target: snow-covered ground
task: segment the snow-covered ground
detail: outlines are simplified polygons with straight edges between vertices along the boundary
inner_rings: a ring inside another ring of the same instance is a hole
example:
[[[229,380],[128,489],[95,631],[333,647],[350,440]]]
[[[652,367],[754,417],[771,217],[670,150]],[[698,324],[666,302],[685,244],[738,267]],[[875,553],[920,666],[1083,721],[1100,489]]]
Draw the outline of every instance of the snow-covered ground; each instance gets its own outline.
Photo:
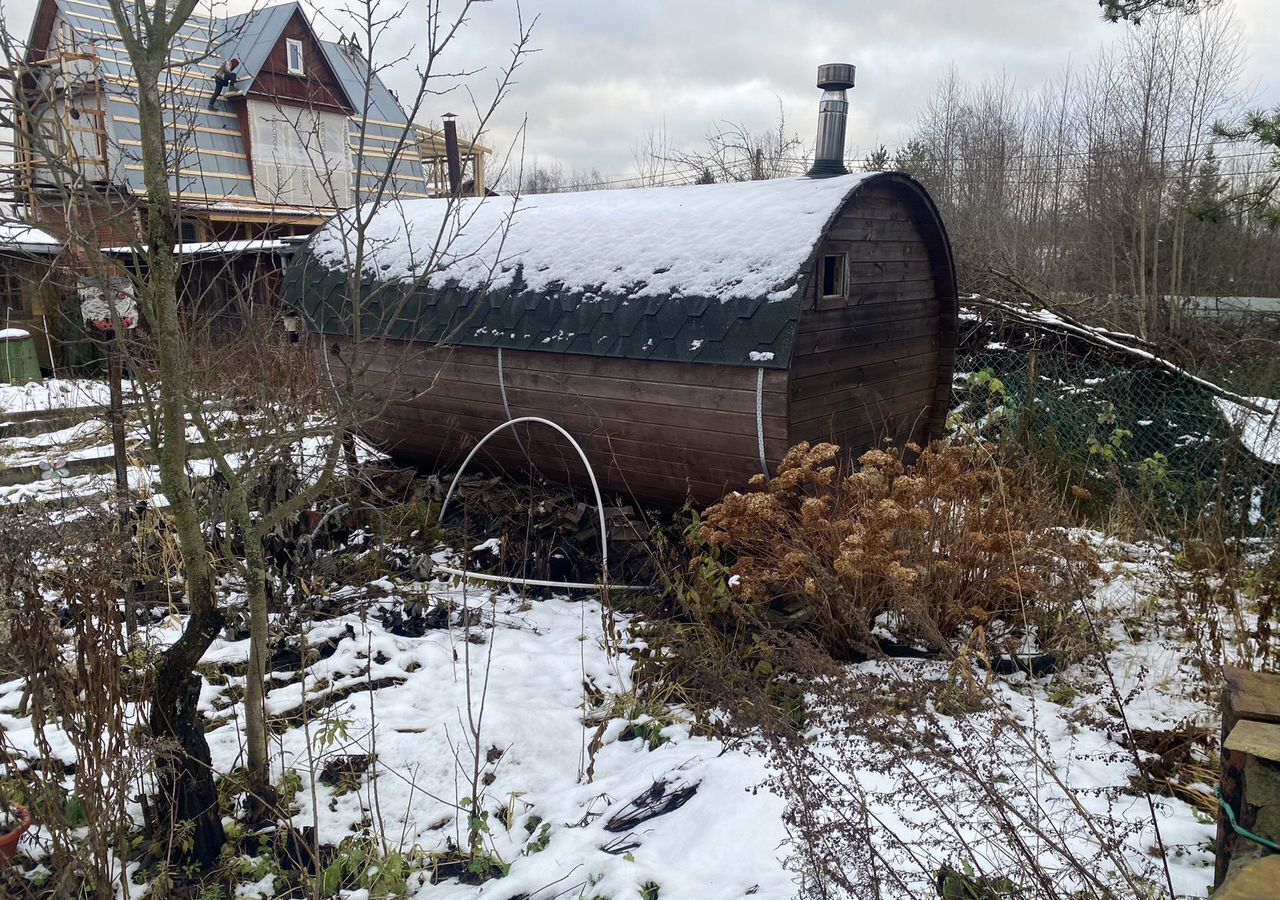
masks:
[[[301,676],[282,665],[266,700],[272,715],[290,715],[291,726],[274,738],[273,775],[280,784],[298,783],[294,821],[301,827],[316,824],[320,843],[334,845],[370,826],[413,863],[410,897],[651,900],[651,884],[664,900],[793,896],[804,871],[802,848],[783,817],[794,796],[782,796],[771,760],[750,742],[727,744],[691,730],[686,710],[635,704],[630,655],[610,645],[598,602],[560,597],[540,600],[447,582],[384,579],[329,588],[338,616],[306,625],[306,644],[325,651]],[[1136,770],[1125,737],[1126,727],[1155,731],[1216,724],[1214,688],[1194,665],[1173,614],[1156,599],[1163,550],[1092,537],[1108,571],[1089,603],[1107,641],[1114,687],[1096,661],[1035,681],[1020,675],[990,679],[986,704],[966,713],[930,711],[927,723],[904,708],[892,722],[905,736],[935,726],[958,750],[984,759],[986,778],[1021,809],[1044,817],[1043,860],[1052,867],[1065,850],[1086,859],[1109,833],[1117,836],[1120,856],[1139,872],[1157,871],[1149,799],[1131,786]],[[919,897],[938,866],[959,863],[953,851],[961,838],[996,868],[1009,868],[990,814],[952,768],[913,757],[906,766],[884,766],[881,742],[818,709],[813,742],[831,761],[837,789],[857,791],[888,837],[881,851],[900,866],[904,886],[885,879],[881,897]],[[243,762],[244,735],[239,694],[247,641],[217,640],[205,656],[202,702],[215,769],[224,775]],[[1211,823],[1187,801],[1209,787],[1192,785],[1186,799],[1151,797],[1177,895],[1203,897],[1212,878]],[[432,885],[427,874],[433,855],[466,845],[470,806],[487,815],[483,847],[507,873],[475,886],[450,877]],[[946,663],[902,659],[854,666],[850,675],[876,683],[924,686],[949,677]],[[97,422],[88,421],[48,435],[0,442],[5,458],[56,452],[109,439]],[[382,617],[411,601],[452,608],[447,621],[417,637],[393,634]],[[668,795],[697,789],[679,808],[617,831],[607,826],[657,785]],[[30,719],[16,716],[22,684],[0,684],[0,728],[11,746],[35,750]],[[8,503],[91,491],[96,475],[0,488]],[[920,783],[964,806],[965,820],[957,831],[920,799]],[[87,385],[32,394],[40,408],[82,405],[98,388]],[[337,784],[320,782],[325,766],[368,754],[374,762]],[[147,627],[146,640],[161,647],[177,635],[182,620],[172,617]],[[277,886],[269,874],[239,886],[237,896],[270,898]],[[130,469],[134,488],[151,490],[154,470]],[[473,805],[473,760],[480,753],[480,801]],[[70,763],[68,744],[54,741],[53,750]],[[628,644],[630,621],[623,616],[621,644]],[[368,900],[356,890],[346,900]]]
[[[48,379],[19,386],[0,383],[0,424],[13,424],[21,433],[0,438],[0,471],[43,467],[51,473],[43,480],[21,481],[9,476],[0,483],[0,506],[40,500],[66,500],[73,497],[100,496],[114,490],[114,476],[110,463],[114,450],[105,405],[109,403],[109,388],[105,381],[86,379]],[[125,412],[125,440],[129,486],[154,506],[166,502],[158,492],[159,471],[150,461],[148,426],[140,409],[127,405]],[[285,427],[306,435],[292,443],[293,462],[303,474],[320,468],[328,446],[326,423],[319,418]],[[228,442],[222,449],[236,462],[254,423],[241,415],[208,406],[203,417],[216,436]],[[210,476],[214,465],[201,449],[205,436],[193,423],[185,433],[193,453],[187,469],[194,478]],[[64,465],[79,461],[98,462],[101,470],[86,474],[65,470]],[[363,462],[379,454],[362,441],[357,441],[357,458]],[[124,386],[125,404],[136,403],[139,398],[127,381]],[[47,431],[31,418],[44,420],[46,411],[53,420]],[[64,426],[57,420],[72,416],[77,418]]]
[[[336,690],[380,679],[395,679],[395,685],[353,694],[281,737],[274,771],[297,770],[304,779],[297,822],[308,825],[318,809],[320,841],[337,845],[361,821],[374,820],[395,847],[443,853],[449,842],[466,845],[466,820],[457,807],[469,795],[474,736],[467,727],[468,709],[480,722],[481,770],[491,775],[478,808],[490,814],[486,848],[511,867],[508,875],[478,887],[455,883],[417,886],[412,895],[432,898],[585,896],[634,897],[649,880],[661,884],[663,897],[734,898],[754,892],[767,897],[789,896],[791,879],[777,858],[784,837],[779,798],[754,790],[766,777],[764,760],[706,738],[692,737],[686,724],[673,723],[661,730],[666,742],[652,749],[644,739],[620,740],[628,719],[609,719],[600,733],[584,683],[608,696],[629,690],[629,660],[606,650],[599,604],[560,598],[530,602],[511,594],[470,591],[437,583],[430,590],[433,600],[469,609],[481,611],[486,623],[471,628],[472,642],[456,626],[413,638],[390,635],[372,617],[344,616],[312,631],[313,644],[346,632],[333,655],[312,667],[307,681]],[[605,829],[610,818],[659,782],[698,787],[686,806],[617,834]],[[334,755],[376,753],[377,761],[356,790],[342,791],[317,783],[313,800],[310,780]],[[209,733],[215,765],[225,771],[240,760],[243,735],[234,719]],[[300,683],[271,690],[268,707],[276,715],[301,705]],[[244,660],[247,642],[214,646],[210,659]],[[344,737],[320,751],[315,747],[317,734],[339,728]],[[201,699],[212,714],[219,690],[210,686]],[[514,813],[501,823],[504,805]]]
[[[1178,798],[1133,789],[1138,773],[1128,735],[1133,733],[1143,761],[1157,761],[1144,744],[1150,736],[1217,728],[1217,685],[1206,680],[1183,639],[1171,604],[1158,602],[1157,569],[1171,560],[1160,548],[1112,541],[1086,533],[1104,556],[1104,573],[1087,605],[1100,636],[1110,647],[1104,669],[1096,655],[1063,671],[1035,679],[1022,674],[992,678],[974,664],[972,678],[983,683],[975,709],[939,710],[934,703],[947,693],[939,688],[957,680],[950,662],[908,659],[877,661],[850,668],[857,692],[906,709],[887,716],[850,717],[866,713],[860,696],[854,704],[818,710],[814,737],[824,763],[812,777],[835,811],[851,796],[866,806],[869,838],[904,883],[887,888],[884,897],[927,896],[938,869],[968,861],[984,873],[1009,875],[1025,886],[1033,881],[1024,853],[1032,855],[1068,897],[1072,885],[1092,888],[1078,896],[1100,896],[1084,879],[1098,876],[1109,884],[1151,884],[1164,897],[1170,880],[1178,897],[1203,897],[1213,880],[1213,819],[1201,810],[1214,790],[1208,783],[1182,784]],[[913,698],[929,696],[929,708],[912,711]],[[859,847],[833,843],[856,857]],[[1162,845],[1169,869],[1166,877],[1158,848]]]
[[[109,388],[105,381],[86,379],[67,379],[49,378],[45,380],[19,385],[0,382],[0,413],[19,413],[99,405],[104,406],[109,403]],[[130,387],[126,382],[126,396]]]
[[[424,873],[410,878],[411,896],[449,898],[641,897],[642,884],[658,884],[663,898],[790,897],[797,873],[786,865],[796,850],[783,820],[785,801],[768,786],[770,764],[763,754],[692,734],[679,709],[671,709],[658,745],[631,734],[648,720],[620,715],[632,685],[630,657],[608,648],[601,607],[594,600],[536,599],[443,583],[402,583],[381,579],[370,587],[384,596],[365,614],[354,612],[309,627],[307,644],[333,651],[306,671],[310,717],[277,737],[273,774],[282,783],[290,770],[302,776],[294,821],[301,827],[316,821],[321,843],[337,844],[360,828],[375,824],[393,848],[426,865],[427,855],[465,844],[474,747],[481,753],[481,810],[489,813],[485,848],[510,871],[479,886],[447,881],[432,885]],[[1035,781],[1038,802],[1055,816],[1043,824],[1083,857],[1096,849],[1079,810],[1128,824],[1121,836],[1136,869],[1148,864],[1154,840],[1146,797],[1128,790],[1134,770],[1113,705],[1111,688],[1097,671],[1082,667],[1068,674],[1074,697],[1056,697],[1059,676],[1029,684],[1021,675],[994,684],[995,706],[952,720],[952,738],[991,760],[991,776],[1010,793]],[[1118,630],[1123,619],[1145,614],[1149,632],[1118,647],[1110,656],[1133,728],[1173,728],[1188,720],[1212,723],[1211,698],[1163,624],[1146,610],[1151,564],[1126,547],[1094,602]],[[871,762],[845,770],[880,822],[890,824],[917,856],[917,876],[948,861],[947,830],[928,809],[917,806],[918,786]],[[1155,797],[1157,816],[1179,896],[1202,896],[1212,877],[1211,824],[1183,800]],[[226,773],[243,762],[242,720],[228,694],[244,680],[234,674],[205,683],[200,708],[219,724],[208,733],[216,770]],[[451,624],[416,637],[396,636],[380,625],[380,612],[414,599],[453,605]],[[607,831],[607,823],[657,784],[698,788],[686,805],[621,832]],[[928,681],[945,673],[945,664],[923,661],[864,663],[860,674]],[[14,717],[21,683],[0,685],[0,725],[15,746],[30,744],[29,720]],[[267,699],[272,715],[295,713],[302,705],[302,683],[283,670]],[[326,765],[345,755],[376,756],[368,770],[338,787],[317,781]],[[248,642],[218,640],[204,660],[231,673],[246,659]],[[1008,734],[1008,722],[1022,722],[1049,768],[1039,772],[1026,764],[1031,752]],[[181,622],[170,620],[154,627],[148,637],[162,644],[175,637]],[[973,834],[992,844],[980,807],[968,811]],[[240,888],[239,896],[273,897],[266,881]],[[848,733],[815,734],[817,743],[848,744]],[[913,777],[929,779],[928,765],[916,765]],[[933,784],[940,795],[965,786]],[[480,720],[479,739],[467,727],[473,717]],[[886,885],[884,897],[911,897]],[[327,706],[323,698],[335,691],[343,698]],[[1047,865],[1061,848],[1045,847]]]
[[[294,820],[301,828],[316,820],[322,844],[335,844],[373,822],[393,847],[425,866],[428,855],[467,843],[465,806],[476,752],[483,775],[479,808],[490,814],[485,848],[510,868],[505,876],[476,887],[448,880],[432,886],[424,872],[410,878],[411,897],[466,897],[640,897],[640,887],[652,881],[671,899],[794,895],[796,873],[786,864],[797,852],[782,818],[786,801],[771,790],[769,759],[747,748],[693,735],[677,707],[653,747],[622,712],[630,695],[631,658],[608,648],[600,605],[592,600],[532,599],[445,583],[400,583],[381,578],[370,588],[384,595],[374,607],[310,626],[306,644],[333,650],[306,671],[309,719],[278,735],[273,764],[276,781],[292,770],[302,777]],[[1045,828],[1083,858],[1097,849],[1080,809],[1117,831],[1136,870],[1151,865],[1155,841],[1146,797],[1129,790],[1134,770],[1110,685],[1094,667],[1083,667],[1033,683],[1019,675],[992,684],[993,705],[950,720],[951,740],[989,761],[989,777],[1016,795],[1033,785]],[[1135,616],[1146,623],[1146,634],[1120,643],[1110,657],[1130,727],[1175,728],[1190,720],[1210,726],[1216,715],[1209,692],[1173,639],[1176,626],[1148,606],[1153,550],[1116,545],[1109,580],[1092,600],[1114,639]],[[871,759],[883,746],[867,740],[867,754],[847,753],[841,775],[866,796],[868,807],[914,854],[887,844],[883,851],[920,885],[955,847],[937,814],[919,804],[919,788]],[[1211,823],[1183,800],[1155,796],[1157,818],[1179,896],[1202,896],[1212,878]],[[216,770],[227,773],[242,762],[243,724],[228,694],[244,680],[233,675],[206,680],[200,707],[219,724],[208,733]],[[416,638],[392,634],[380,624],[380,612],[413,599],[452,604],[451,624]],[[686,805],[621,832],[608,832],[606,824],[657,783],[697,788]],[[865,662],[860,674],[919,683],[946,676],[943,662]],[[21,682],[0,685],[0,727],[17,747],[32,743],[28,719],[14,717]],[[374,765],[343,786],[311,782],[340,756],[375,754]],[[282,671],[268,697],[269,711],[279,717],[302,708],[302,682]],[[232,673],[246,659],[247,641],[218,640],[204,660]],[[985,847],[993,864],[1008,860],[984,824],[981,805],[966,811],[976,849]],[[180,621],[157,624],[147,637],[163,644],[177,634]],[[833,730],[814,739],[848,751],[852,736]],[[965,784],[930,782],[939,795],[964,796]],[[273,897],[266,881],[239,890],[239,896]],[[933,779],[927,764],[914,763],[914,778]],[[1044,857],[1050,866],[1061,849],[1046,845]],[[885,897],[916,896],[885,885]],[[1046,765],[1042,772],[1027,763],[1034,752]],[[479,740],[467,729],[472,717],[480,720]],[[1063,679],[1073,685],[1073,697],[1061,698]],[[327,706],[323,698],[336,690],[343,698]],[[904,735],[919,724],[903,721]]]

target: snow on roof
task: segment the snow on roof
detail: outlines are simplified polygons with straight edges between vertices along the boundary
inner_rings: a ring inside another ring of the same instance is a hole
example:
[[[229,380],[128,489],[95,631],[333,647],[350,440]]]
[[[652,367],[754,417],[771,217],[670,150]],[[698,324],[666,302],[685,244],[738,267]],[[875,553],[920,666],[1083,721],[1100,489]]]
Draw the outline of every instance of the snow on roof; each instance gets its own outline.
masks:
[[[28,252],[55,253],[59,252],[63,246],[62,242],[45,231],[20,222],[5,220],[0,220],[0,250],[20,250]]]
[[[519,198],[465,198],[451,208],[446,200],[400,201],[379,209],[366,230],[365,272],[381,281],[412,279],[428,273],[431,286],[455,282],[465,289],[476,289],[492,276],[491,289],[509,286],[520,270],[527,290],[540,292],[554,285],[560,291],[608,294],[631,297],[688,296],[727,299],[764,297],[774,302],[791,297],[803,281],[805,264],[845,198],[870,175],[852,175],[822,179],[801,178],[751,182],[526,196]],[[354,212],[349,210],[318,229],[310,245],[314,256],[332,269],[345,267]]]
[[[282,240],[255,239],[202,242],[192,242],[175,245],[174,252],[180,256],[211,255],[238,255],[282,251],[292,245]],[[103,248],[102,253],[116,255],[133,255],[135,248],[127,246]]]
[[[213,212],[228,212],[259,216],[266,215],[297,218],[318,216],[325,218],[333,214],[333,210],[328,208],[292,207],[275,204],[238,201],[220,202],[187,202],[184,197],[183,207],[191,209],[198,209]]]

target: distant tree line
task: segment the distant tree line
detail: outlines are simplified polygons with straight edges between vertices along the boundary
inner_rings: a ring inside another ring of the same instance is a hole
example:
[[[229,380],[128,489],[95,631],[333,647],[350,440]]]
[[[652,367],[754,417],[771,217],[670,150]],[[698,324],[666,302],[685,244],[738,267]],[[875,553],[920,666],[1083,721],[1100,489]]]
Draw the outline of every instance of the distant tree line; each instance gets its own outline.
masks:
[[[981,290],[992,268],[1015,272],[1048,293],[1124,298],[1143,334],[1151,337],[1177,328],[1180,296],[1273,296],[1280,281],[1280,237],[1276,204],[1280,167],[1275,121],[1261,113],[1242,114],[1237,86],[1242,61],[1241,36],[1228,8],[1214,7],[1193,15],[1152,15],[1082,69],[1068,67],[1039,90],[1019,90],[1006,76],[968,84],[953,69],[942,81],[920,115],[910,140],[891,155],[882,146],[863,162],[866,169],[892,168],[910,173],[924,181],[942,207],[969,290]]]
[[[1280,282],[1280,111],[1245,110],[1239,85],[1243,59],[1242,36],[1229,6],[1212,0],[1101,0],[1104,17],[1125,24],[1116,43],[1082,66],[1065,66],[1054,79],[1034,89],[1016,85],[1006,75],[972,84],[951,69],[926,102],[905,144],[850,152],[850,169],[866,171],[902,170],[923,180],[939,203],[956,247],[964,291],[988,290],[995,271],[1010,273],[1049,296],[1113,300],[1117,312],[1148,338],[1176,331],[1185,296],[1276,296]],[[525,193],[752,180],[802,175],[812,160],[802,139],[788,129],[780,107],[776,127],[759,130],[744,123],[716,123],[692,150],[672,147],[663,128],[654,129],[633,146],[635,176],[607,179],[596,171],[567,173],[558,166],[528,168],[520,184]]]

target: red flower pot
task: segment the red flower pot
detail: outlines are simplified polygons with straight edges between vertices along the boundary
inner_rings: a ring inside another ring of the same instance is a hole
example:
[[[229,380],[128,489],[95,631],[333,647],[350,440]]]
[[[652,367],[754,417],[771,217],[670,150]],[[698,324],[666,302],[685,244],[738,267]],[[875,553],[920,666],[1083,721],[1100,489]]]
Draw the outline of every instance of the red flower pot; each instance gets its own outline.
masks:
[[[8,866],[16,849],[19,839],[30,827],[32,823],[32,817],[28,807],[16,807],[21,820],[19,825],[7,833],[0,836],[0,868]]]

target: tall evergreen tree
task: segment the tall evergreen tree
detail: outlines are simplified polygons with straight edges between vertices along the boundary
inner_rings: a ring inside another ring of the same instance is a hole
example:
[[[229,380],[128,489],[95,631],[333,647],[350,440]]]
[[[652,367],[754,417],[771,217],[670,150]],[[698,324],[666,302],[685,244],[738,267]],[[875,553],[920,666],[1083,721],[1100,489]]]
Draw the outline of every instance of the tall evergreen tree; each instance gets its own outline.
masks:
[[[888,151],[884,144],[881,144],[865,158],[864,163],[866,170],[870,172],[878,172],[885,171],[889,168],[890,156]]]

